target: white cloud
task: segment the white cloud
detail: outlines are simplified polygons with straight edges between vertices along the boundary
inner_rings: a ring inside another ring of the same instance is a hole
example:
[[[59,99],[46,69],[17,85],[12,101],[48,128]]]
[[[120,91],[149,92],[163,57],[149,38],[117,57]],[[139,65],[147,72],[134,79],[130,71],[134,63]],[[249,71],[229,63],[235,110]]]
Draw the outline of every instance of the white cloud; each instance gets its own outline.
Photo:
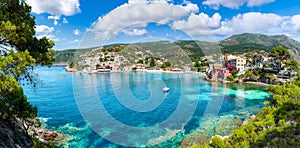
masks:
[[[58,21],[56,20],[55,19],[53,24],[56,25],[54,26],[58,25]]]
[[[54,15],[52,16],[48,16],[48,20],[53,20],[54,22],[55,27],[57,24],[58,26],[58,20],[60,20],[60,15]]]
[[[221,27],[212,31],[216,34],[222,35],[226,35],[242,33],[246,32],[255,33],[262,33],[266,34],[279,33],[283,33],[283,31],[282,24],[286,23],[290,21],[291,20],[286,17],[282,17],[278,15],[270,13],[262,14],[264,13],[256,12],[249,12],[251,13],[239,14],[230,20],[226,20],[221,23],[222,25]]]
[[[54,35],[52,34],[48,34],[46,35],[39,35],[35,36],[39,39],[41,38],[46,37],[51,40],[55,42],[59,42],[61,40]]]
[[[77,13],[81,13],[79,0],[40,0],[26,0],[26,3],[30,5],[32,8],[32,12],[39,14],[44,13],[48,13],[54,15],[60,15],[71,16]]]
[[[48,16],[49,21],[51,19],[56,20],[60,20],[60,16],[58,15],[51,15],[53,16]]]
[[[186,0],[184,0],[182,7],[184,9],[189,12],[194,12],[195,13],[199,12],[199,8],[197,4],[194,4]]]
[[[71,44],[75,44],[80,42],[80,40],[76,39],[72,41],[70,41]]]
[[[45,25],[37,25],[35,29],[35,30],[37,34],[48,34],[53,33],[54,29],[54,27],[50,27]]]
[[[73,29],[73,34],[77,36],[79,36],[81,34],[80,30],[76,29],[74,31]]]
[[[251,12],[249,13],[239,14],[230,19],[223,20],[220,14],[216,13],[210,17],[207,14],[201,13],[197,15],[192,13],[186,20],[173,21],[175,22],[170,26],[175,30],[180,30],[185,32],[193,37],[206,35],[225,36],[229,36],[234,34],[247,33],[254,33],[274,35],[275,34],[284,34],[294,38],[299,36],[300,32],[300,15],[288,16],[280,16],[276,14],[271,13]]]
[[[50,27],[45,25],[37,25],[35,29],[36,33],[36,37],[39,39],[43,37],[46,37],[52,40],[57,42],[60,41],[59,38],[58,38],[53,34],[54,32],[54,27]]]
[[[132,30],[128,29],[127,31],[127,29],[123,31],[124,33],[130,36],[139,36],[144,35],[148,33],[146,29],[130,29]]]
[[[190,15],[187,20],[185,20],[175,21],[172,26],[173,29],[177,30],[181,30],[190,35],[200,35],[211,34],[211,31],[212,29],[220,27],[221,23],[221,17],[219,13],[215,13],[212,17],[209,17],[207,14],[201,13],[199,15],[193,14]]]
[[[249,7],[259,6],[270,3],[275,2],[275,0],[248,0],[247,5]]]
[[[176,20],[180,20],[181,18],[199,10],[197,6],[187,1],[186,1],[181,5],[176,5],[169,3],[171,1],[165,0],[144,0],[140,1],[136,0],[129,0],[129,2],[120,6],[113,10],[103,17],[99,17],[97,21],[93,24],[91,29],[95,32],[97,37],[101,39],[107,39],[129,28],[131,29],[131,32],[125,31],[126,35],[146,34],[145,30],[140,30],[145,28],[148,23],[167,24],[171,22]],[[133,32],[132,31],[133,29],[137,29]]]
[[[69,23],[67,19],[65,18],[63,18],[63,23],[65,24]]]
[[[300,29],[300,15],[296,15],[291,18],[291,23],[296,31],[299,31]]]
[[[154,3],[165,3],[166,4],[172,2],[172,0],[128,0],[128,4],[143,3],[149,3],[147,4]]]
[[[210,7],[214,9],[219,9],[220,5],[221,6],[233,9],[237,9],[241,6],[242,6],[247,3],[248,8],[249,7],[260,6],[269,3],[276,1],[274,0],[207,0],[201,3],[204,5],[208,5]]]
[[[209,18],[208,25],[208,26],[212,28],[216,28],[220,27],[221,23],[220,24],[221,20],[221,15],[219,13],[215,13],[212,17],[213,18]]]

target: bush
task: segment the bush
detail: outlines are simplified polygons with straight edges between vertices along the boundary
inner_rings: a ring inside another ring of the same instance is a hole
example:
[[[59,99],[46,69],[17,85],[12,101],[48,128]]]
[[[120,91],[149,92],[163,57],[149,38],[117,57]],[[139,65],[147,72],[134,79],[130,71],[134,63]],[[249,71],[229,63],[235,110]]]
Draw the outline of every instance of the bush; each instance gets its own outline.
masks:
[[[226,80],[232,82],[234,81],[235,77],[233,75],[228,77],[227,76]]]

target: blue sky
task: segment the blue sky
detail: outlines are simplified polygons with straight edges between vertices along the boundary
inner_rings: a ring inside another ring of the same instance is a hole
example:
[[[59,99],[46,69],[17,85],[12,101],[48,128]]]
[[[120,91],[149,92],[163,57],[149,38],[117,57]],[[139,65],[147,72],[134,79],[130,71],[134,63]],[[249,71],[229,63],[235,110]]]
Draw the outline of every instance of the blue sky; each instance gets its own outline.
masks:
[[[193,39],[213,41],[220,40],[235,34],[245,33],[246,32],[273,35],[284,34],[296,40],[300,41],[300,1],[296,0],[291,1],[277,0],[205,0],[201,1],[197,0],[87,0],[25,0],[32,8],[32,15],[36,17],[36,36],[41,37],[46,36],[54,41],[56,50],[90,47],[114,43],[125,43],[156,40],[174,40]]]

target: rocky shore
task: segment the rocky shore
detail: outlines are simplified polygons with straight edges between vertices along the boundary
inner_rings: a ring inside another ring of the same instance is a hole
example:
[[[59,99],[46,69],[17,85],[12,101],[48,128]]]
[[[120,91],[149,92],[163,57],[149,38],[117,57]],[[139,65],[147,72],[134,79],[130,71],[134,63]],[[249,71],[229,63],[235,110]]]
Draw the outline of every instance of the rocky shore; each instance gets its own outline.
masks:
[[[225,84],[237,83],[246,84],[252,84],[265,86],[269,86],[270,84],[265,83],[261,82],[245,81],[235,81],[233,82],[225,80],[220,81],[209,79],[208,77],[204,77],[203,79],[209,82],[217,82]]]
[[[1,134],[0,141],[0,147],[6,148],[25,147],[33,147],[42,145],[51,147],[52,143],[57,142],[63,140],[64,136],[63,134],[42,127],[38,119],[34,119],[34,121],[29,122],[25,122],[18,119],[13,123],[4,119],[0,118],[0,136]]]
[[[77,69],[73,68],[71,68],[68,66],[67,65],[64,69],[68,72],[77,72]]]
[[[28,134],[33,137],[37,139],[43,143],[47,144],[60,141],[63,140],[64,136],[63,134],[56,132],[58,131],[53,131],[45,128],[41,126],[37,127],[33,126],[30,126],[28,129]]]

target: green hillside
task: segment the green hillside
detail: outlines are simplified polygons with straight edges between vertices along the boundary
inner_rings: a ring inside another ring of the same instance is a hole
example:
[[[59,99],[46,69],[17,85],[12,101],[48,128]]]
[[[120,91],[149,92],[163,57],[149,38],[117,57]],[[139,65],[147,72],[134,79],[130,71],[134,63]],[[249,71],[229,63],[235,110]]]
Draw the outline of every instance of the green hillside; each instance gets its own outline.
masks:
[[[205,55],[219,54],[236,53],[242,53],[253,50],[263,50],[269,52],[273,47],[278,46],[282,46],[287,48],[292,54],[296,58],[300,57],[299,56],[300,43],[284,35],[275,35],[271,36],[258,34],[244,33],[245,34],[234,35],[228,38],[218,42],[192,41],[194,40],[180,40],[175,42],[163,41],[151,42],[131,44],[115,44],[102,47],[104,51],[120,51],[124,49],[128,49],[125,51],[130,51],[129,46],[140,46],[145,50],[149,49],[162,54],[167,53],[170,55],[177,53],[179,48],[181,50],[180,54],[184,54],[189,56],[192,60],[196,60]],[[92,50],[92,48],[87,49],[74,49],[61,51],[57,51],[56,56],[56,62],[67,62],[71,60],[75,57],[81,54]],[[175,51],[171,51],[175,49]]]
[[[272,36],[257,34],[243,33],[245,34],[234,35],[224,40],[220,41],[219,45],[221,46],[222,50],[225,53],[238,52],[243,52],[255,49],[265,50],[266,51],[270,51],[273,47],[278,46],[283,46],[291,50],[299,50],[300,46],[300,43],[284,35],[274,35]]]
[[[71,61],[75,58],[73,57],[77,57],[81,54],[91,51],[94,48],[89,48],[87,49],[70,49],[58,51],[56,51],[55,58],[55,63],[61,63],[59,62],[68,63],[70,61]]]

